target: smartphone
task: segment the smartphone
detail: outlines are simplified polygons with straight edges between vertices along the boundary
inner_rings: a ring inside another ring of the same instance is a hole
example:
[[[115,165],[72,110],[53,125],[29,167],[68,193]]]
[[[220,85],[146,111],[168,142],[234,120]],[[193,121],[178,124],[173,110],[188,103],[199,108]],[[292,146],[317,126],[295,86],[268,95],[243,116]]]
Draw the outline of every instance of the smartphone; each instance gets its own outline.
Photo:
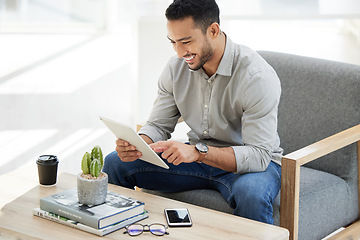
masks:
[[[167,222],[170,227],[191,227],[192,225],[192,223],[188,209],[184,208],[180,208],[176,209],[166,209],[164,210]]]

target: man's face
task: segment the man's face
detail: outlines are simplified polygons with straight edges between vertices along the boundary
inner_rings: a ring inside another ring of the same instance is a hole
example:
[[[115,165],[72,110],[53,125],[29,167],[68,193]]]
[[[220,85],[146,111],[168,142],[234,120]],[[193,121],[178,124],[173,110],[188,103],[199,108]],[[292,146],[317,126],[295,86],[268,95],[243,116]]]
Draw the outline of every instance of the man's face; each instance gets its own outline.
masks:
[[[214,51],[210,43],[206,34],[204,34],[200,28],[196,27],[191,16],[182,20],[170,20],[167,25],[168,29],[168,38],[171,42],[179,58],[184,58],[185,62],[187,63],[189,68],[193,70],[197,70],[203,67],[212,56]]]

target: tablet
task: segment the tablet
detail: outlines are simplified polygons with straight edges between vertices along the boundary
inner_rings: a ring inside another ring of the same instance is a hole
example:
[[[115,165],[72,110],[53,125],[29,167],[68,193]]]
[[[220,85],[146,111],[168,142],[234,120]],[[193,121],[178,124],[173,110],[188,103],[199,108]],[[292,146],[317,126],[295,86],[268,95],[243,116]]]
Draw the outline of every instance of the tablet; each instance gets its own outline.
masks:
[[[141,152],[142,154],[141,160],[145,161],[164,168],[169,169],[168,165],[152,150],[149,146],[131,127],[109,119],[100,116],[100,120],[102,120],[105,125],[114,133],[117,138],[122,139],[127,141],[131,144],[135,146],[137,150]]]

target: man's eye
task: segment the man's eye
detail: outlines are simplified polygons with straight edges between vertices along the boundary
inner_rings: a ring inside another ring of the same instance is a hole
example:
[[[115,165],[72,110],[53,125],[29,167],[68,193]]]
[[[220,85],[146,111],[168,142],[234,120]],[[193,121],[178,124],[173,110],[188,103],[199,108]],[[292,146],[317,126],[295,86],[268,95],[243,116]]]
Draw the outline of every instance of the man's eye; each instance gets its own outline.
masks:
[[[182,43],[185,45],[191,43],[189,42],[191,41],[187,41]]]

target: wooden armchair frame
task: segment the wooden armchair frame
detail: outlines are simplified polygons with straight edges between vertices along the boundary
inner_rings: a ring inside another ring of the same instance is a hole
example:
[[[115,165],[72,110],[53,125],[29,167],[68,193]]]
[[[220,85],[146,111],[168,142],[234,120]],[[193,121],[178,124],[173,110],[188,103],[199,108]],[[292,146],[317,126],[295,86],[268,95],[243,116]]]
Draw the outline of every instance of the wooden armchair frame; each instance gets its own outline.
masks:
[[[280,226],[289,230],[290,234],[290,240],[298,240],[299,207],[300,175],[300,166],[317,159],[323,156],[356,142],[357,146],[358,174],[358,180],[359,194],[360,192],[360,134],[360,124],[336,134],[310,145],[286,155],[282,159],[281,195],[280,214]],[[350,230],[352,231],[354,226],[359,227],[360,221],[357,221],[340,233],[331,239],[336,239],[339,234],[343,235]]]

